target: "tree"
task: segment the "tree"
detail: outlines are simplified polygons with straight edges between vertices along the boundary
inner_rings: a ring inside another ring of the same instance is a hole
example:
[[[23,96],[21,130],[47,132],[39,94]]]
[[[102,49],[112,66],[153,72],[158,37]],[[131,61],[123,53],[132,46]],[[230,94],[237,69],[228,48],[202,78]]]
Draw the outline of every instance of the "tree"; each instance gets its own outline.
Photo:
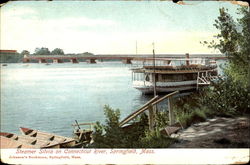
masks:
[[[94,143],[88,147],[93,148],[157,148],[165,148],[169,146],[174,140],[169,138],[161,134],[159,130],[156,130],[152,132],[148,129],[148,117],[146,114],[142,114],[141,116],[134,120],[128,128],[123,128],[119,126],[120,109],[114,110],[108,106],[104,106],[104,113],[106,117],[105,125],[101,125],[98,121],[95,126],[95,130],[93,134]]]
[[[227,75],[232,77],[233,81],[240,83],[245,87],[249,86],[250,76],[249,78],[250,64],[250,13],[247,7],[242,7],[237,10],[243,16],[236,22],[228,12],[228,10],[224,8],[220,8],[220,16],[215,21],[214,26],[219,30],[219,34],[215,36],[217,38],[217,42],[213,40],[213,41],[209,42],[205,41],[203,43],[208,45],[209,48],[219,49],[221,53],[225,54],[229,60],[229,64],[225,71]]]
[[[26,50],[23,50],[21,53],[21,55],[30,55],[30,52]]]
[[[20,54],[16,52],[7,52],[1,51],[0,54],[0,63],[14,63],[21,62],[23,58],[23,55]]]
[[[119,123],[120,113],[119,109],[115,110],[111,109],[109,106],[105,105],[104,108],[104,113],[106,117],[106,125],[102,125],[98,122],[97,121],[95,129],[94,138],[95,143],[94,147],[101,148],[124,148],[124,139],[125,135],[121,127],[119,127]],[[102,133],[106,132],[105,133],[105,134]]]
[[[35,49],[35,53],[33,54],[38,55],[50,55],[50,52],[48,48],[42,47],[41,48],[37,48]]]
[[[85,53],[81,53],[86,56],[91,56],[95,54],[88,52],[83,52]]]
[[[205,41],[203,43],[208,45],[209,48],[219,49],[221,53],[225,54],[229,60],[228,65],[224,69],[225,74],[225,78],[221,80],[214,84],[212,89],[208,91],[204,99],[207,105],[211,110],[215,110],[219,113],[224,114],[228,113],[232,115],[235,114],[239,114],[250,113],[250,106],[249,102],[250,96],[250,45],[250,12],[247,7],[242,7],[237,10],[243,16],[236,21],[235,22],[228,12],[228,10],[224,8],[220,8],[220,16],[215,21],[214,26],[219,30],[219,34],[215,35],[218,40],[216,43],[214,40],[209,43]]]
[[[239,9],[239,13],[243,15],[243,17],[239,19],[238,20],[241,30],[239,33],[239,39],[238,43],[239,51],[236,53],[231,55],[230,61],[230,65],[229,74],[236,80],[242,82],[245,87],[247,86],[250,87],[250,40],[250,10],[245,7],[243,7]]]
[[[57,48],[56,48],[50,53],[53,55],[64,55],[64,53],[63,49]]]

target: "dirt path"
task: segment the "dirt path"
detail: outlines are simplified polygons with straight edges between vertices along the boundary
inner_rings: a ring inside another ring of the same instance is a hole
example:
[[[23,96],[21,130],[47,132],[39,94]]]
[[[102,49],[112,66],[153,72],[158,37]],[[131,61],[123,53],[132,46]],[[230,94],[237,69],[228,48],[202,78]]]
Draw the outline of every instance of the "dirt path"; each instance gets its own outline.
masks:
[[[250,117],[225,118],[223,117],[217,117],[213,119],[209,119],[205,122],[194,124],[186,129],[180,131],[176,134],[171,135],[171,137],[176,137],[180,141],[171,145],[170,148],[250,148]]]

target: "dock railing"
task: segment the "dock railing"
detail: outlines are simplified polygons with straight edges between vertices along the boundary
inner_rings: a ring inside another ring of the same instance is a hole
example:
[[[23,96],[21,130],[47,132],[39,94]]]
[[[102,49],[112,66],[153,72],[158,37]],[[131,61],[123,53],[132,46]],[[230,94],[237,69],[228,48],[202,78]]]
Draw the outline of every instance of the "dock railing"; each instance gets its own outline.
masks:
[[[134,58],[132,61],[132,68],[140,68],[154,66],[153,61],[155,61],[155,66],[169,66],[176,67],[183,66],[196,65],[209,66],[216,65],[216,63],[214,64],[215,63],[211,60],[207,58],[146,58],[142,60],[143,59],[138,59]]]
[[[173,110],[173,96],[179,93],[179,91],[174,91],[176,92],[173,92],[164,96],[164,97],[159,98],[159,96],[156,96],[143,105],[143,106],[134,112],[129,115],[124,119],[120,122],[119,126],[121,127],[125,125],[127,123],[135,118],[139,115],[146,111],[147,110],[149,110],[149,128],[151,131],[154,127],[155,119],[155,113],[153,109],[153,105],[154,106],[159,103],[166,99],[168,99],[168,105],[169,117],[169,121],[170,125],[173,125],[175,122]]]

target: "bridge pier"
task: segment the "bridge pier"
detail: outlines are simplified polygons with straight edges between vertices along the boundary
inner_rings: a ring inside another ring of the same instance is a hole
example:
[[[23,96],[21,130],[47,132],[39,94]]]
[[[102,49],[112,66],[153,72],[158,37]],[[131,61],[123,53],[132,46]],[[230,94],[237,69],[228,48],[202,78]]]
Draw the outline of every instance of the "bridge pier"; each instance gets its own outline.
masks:
[[[60,59],[53,59],[53,63],[62,63],[64,62]]]
[[[124,64],[132,64],[131,59],[123,59],[122,62]]]
[[[23,61],[22,59],[23,63],[29,63],[30,61],[30,59],[24,58],[23,57]]]
[[[95,59],[90,59],[86,61],[88,62],[86,63],[92,63],[90,64],[96,63]]]
[[[53,63],[58,63],[58,59],[53,59]]]
[[[77,59],[71,59],[69,60],[73,63],[79,63]]]
[[[47,63],[46,59],[39,59],[39,63]]]

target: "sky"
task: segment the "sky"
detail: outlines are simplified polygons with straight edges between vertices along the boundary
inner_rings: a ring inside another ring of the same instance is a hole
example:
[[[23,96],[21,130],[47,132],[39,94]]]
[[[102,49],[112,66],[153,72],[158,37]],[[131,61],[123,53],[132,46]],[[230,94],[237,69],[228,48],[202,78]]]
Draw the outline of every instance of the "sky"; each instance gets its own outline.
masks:
[[[219,14],[219,8],[224,7],[228,9],[230,14],[236,17],[240,17],[236,14],[238,6],[229,2],[197,1],[186,1],[188,5],[181,5],[166,1],[75,1],[12,1],[1,7],[1,38],[0,49],[11,49],[19,51],[27,50],[33,53],[36,47],[46,47],[52,50],[56,48],[61,48],[66,53],[77,53],[90,52],[96,54],[136,54],[148,54],[152,53],[153,42],[155,46],[155,52],[160,54],[165,53],[218,53],[218,51],[208,48],[200,43],[200,41],[212,41],[214,35],[218,32],[213,25],[215,20]]]

